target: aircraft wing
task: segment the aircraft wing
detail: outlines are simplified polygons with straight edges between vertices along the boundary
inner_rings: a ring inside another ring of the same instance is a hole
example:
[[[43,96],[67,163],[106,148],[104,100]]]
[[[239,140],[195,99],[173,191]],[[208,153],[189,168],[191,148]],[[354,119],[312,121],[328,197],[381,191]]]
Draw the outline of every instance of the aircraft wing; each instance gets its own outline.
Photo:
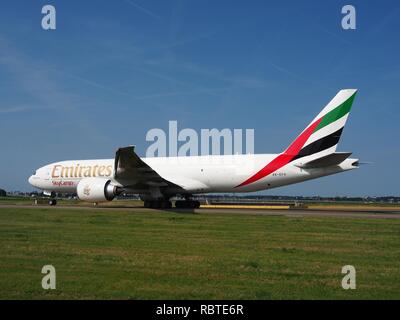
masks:
[[[179,186],[163,178],[137,155],[134,150],[134,146],[130,146],[121,148],[116,151],[114,170],[114,179],[123,185],[123,186],[133,190],[147,190],[151,188],[171,188],[178,191],[183,189]]]

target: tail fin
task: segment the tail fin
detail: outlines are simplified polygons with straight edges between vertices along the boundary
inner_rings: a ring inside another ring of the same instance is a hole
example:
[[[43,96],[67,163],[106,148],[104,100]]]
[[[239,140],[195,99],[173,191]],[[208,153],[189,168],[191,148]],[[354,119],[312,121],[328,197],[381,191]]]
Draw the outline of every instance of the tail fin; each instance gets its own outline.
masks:
[[[290,145],[284,152],[280,154],[259,171],[240,184],[236,186],[236,188],[248,185],[265,177],[274,172],[288,163],[301,158],[301,160],[294,165],[306,168],[303,164],[319,165],[330,165],[335,164],[343,158],[345,159],[350,154],[339,154],[328,157],[324,157],[335,153],[337,145],[357,91],[356,89],[346,89],[339,92],[317,116]],[[310,162],[317,159],[321,160],[317,162]]]
[[[293,157],[291,161],[305,157],[307,161],[319,158],[335,152],[343,129],[347,119],[357,91],[356,89],[345,89],[338,92],[337,94],[328,104],[313,120],[303,131],[290,145],[283,153],[292,157]]]

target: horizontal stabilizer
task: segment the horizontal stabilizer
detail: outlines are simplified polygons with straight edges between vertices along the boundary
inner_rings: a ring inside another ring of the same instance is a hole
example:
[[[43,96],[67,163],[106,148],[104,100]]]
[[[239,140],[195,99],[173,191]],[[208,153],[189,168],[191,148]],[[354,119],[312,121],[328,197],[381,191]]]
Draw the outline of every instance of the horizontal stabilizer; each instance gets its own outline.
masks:
[[[338,165],[348,158],[351,154],[352,153],[346,152],[341,152],[337,153],[333,153],[319,158],[311,161],[304,164],[298,165],[298,167],[303,168],[317,168]]]

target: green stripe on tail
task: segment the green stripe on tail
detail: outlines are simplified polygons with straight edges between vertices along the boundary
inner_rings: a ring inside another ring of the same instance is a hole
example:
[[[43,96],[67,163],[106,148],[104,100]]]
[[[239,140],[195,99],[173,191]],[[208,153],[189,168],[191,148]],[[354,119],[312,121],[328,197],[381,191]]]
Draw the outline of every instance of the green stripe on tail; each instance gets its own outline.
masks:
[[[356,93],[356,91],[352,96],[340,105],[326,114],[321,121],[314,131],[314,133],[333,122],[341,118],[347,114],[350,110],[354,100]]]

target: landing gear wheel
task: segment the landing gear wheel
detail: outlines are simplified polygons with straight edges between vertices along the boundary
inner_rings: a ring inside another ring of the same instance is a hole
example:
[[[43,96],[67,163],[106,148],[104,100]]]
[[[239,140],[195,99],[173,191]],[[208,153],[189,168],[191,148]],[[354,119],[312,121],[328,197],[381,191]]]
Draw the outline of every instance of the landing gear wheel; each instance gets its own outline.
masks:
[[[178,208],[184,208],[184,201],[178,200],[176,201],[175,202],[175,207]]]
[[[50,199],[48,202],[49,205],[51,206],[55,206],[57,204],[57,200],[55,199]]]
[[[160,201],[151,201],[151,206],[150,204],[151,208],[155,209],[160,208]]]
[[[191,200],[181,201],[183,200],[179,200],[175,202],[175,207],[178,208],[192,209],[196,209],[200,207],[200,203],[199,201]]]
[[[154,200],[150,201],[144,201],[144,206],[145,208],[162,209],[168,209],[172,208],[172,204],[170,201],[166,200]]]
[[[168,209],[172,208],[172,203],[169,201],[162,201],[161,204],[161,208],[164,209]]]

